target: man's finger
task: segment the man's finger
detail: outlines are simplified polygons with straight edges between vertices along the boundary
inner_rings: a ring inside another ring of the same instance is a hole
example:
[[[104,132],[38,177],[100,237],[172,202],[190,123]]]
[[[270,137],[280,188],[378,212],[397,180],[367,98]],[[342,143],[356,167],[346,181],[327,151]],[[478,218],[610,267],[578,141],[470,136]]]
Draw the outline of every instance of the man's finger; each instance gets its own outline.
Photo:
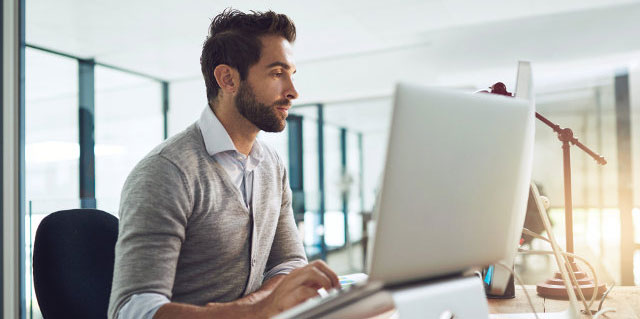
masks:
[[[330,278],[317,268],[311,265],[308,265],[299,269],[295,274],[291,273],[290,278],[288,278],[287,285],[292,288],[303,285],[317,289],[321,288],[330,289],[332,286],[332,282]]]
[[[314,263],[311,264],[316,267],[321,271],[331,280],[332,286],[332,287],[336,288],[340,288],[341,287],[338,276],[336,275],[334,271],[330,269],[326,263],[320,260],[312,262]]]
[[[318,260],[312,262],[304,267],[296,269],[287,276],[287,285],[293,288],[293,287],[305,284],[311,286],[318,288],[322,287],[328,290],[332,288],[340,288],[339,280],[337,276],[323,261]]]
[[[312,286],[316,289],[324,288],[328,290],[332,288],[333,285],[331,279],[323,272],[319,269],[315,267],[310,267],[308,271],[309,275],[304,282],[305,285]]]

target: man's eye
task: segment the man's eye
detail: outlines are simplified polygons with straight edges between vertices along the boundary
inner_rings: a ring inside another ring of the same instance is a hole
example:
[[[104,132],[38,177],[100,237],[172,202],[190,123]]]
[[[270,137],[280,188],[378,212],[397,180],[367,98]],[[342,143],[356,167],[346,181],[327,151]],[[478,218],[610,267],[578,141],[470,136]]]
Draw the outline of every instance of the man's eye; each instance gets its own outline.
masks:
[[[273,76],[278,77],[280,77],[284,74],[282,72],[278,72],[273,74],[275,75]]]

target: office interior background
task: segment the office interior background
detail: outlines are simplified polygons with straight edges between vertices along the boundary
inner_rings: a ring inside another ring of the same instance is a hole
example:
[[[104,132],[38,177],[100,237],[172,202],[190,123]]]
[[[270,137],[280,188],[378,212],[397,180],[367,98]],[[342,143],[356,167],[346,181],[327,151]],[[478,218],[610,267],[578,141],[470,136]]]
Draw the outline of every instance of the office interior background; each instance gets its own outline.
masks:
[[[25,93],[24,248],[22,305],[27,318],[41,318],[31,281],[31,252],[38,223],[47,215],[61,209],[92,207],[117,215],[121,188],[130,170],[151,148],[195,122],[206,105],[204,82],[200,72],[199,57],[211,18],[229,6],[242,10],[272,10],[289,15],[295,21],[299,35],[294,47],[298,70],[295,83],[301,95],[292,108],[284,133],[259,135],[279,151],[290,172],[295,214],[309,259],[323,258],[340,274],[363,272],[368,222],[373,211],[383,169],[393,101],[394,84],[399,81],[473,92],[501,81],[514,91],[517,60],[532,61],[537,111],[563,127],[570,127],[582,142],[608,159],[608,164],[602,167],[577,148],[572,148],[575,251],[595,264],[601,280],[619,285],[640,285],[640,36],[640,2],[621,0],[565,0],[475,1],[469,0],[333,1],[235,1],[227,3],[208,1],[133,1],[25,0]],[[564,208],[561,143],[548,126],[537,123],[533,179],[551,202],[550,214],[557,237],[564,242]],[[554,270],[553,263],[545,256],[517,257],[516,266],[530,285],[546,279]],[[621,231],[623,226],[633,224],[633,233]],[[421,251],[418,244],[400,248]],[[545,247],[534,239],[531,247]],[[634,248],[622,252],[625,243]]]

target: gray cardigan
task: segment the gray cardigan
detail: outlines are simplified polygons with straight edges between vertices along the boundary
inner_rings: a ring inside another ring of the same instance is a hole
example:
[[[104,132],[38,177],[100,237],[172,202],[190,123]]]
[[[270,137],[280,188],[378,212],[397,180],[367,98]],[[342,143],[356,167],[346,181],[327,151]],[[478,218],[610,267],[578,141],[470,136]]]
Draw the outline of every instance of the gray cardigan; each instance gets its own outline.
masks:
[[[114,277],[109,306],[109,318],[115,319],[121,308],[133,294],[152,292],[167,296],[171,301],[200,305],[210,302],[229,302],[257,290],[263,282],[278,274],[287,273],[294,268],[304,266],[307,261],[295,224],[291,207],[291,193],[284,164],[275,151],[263,144],[264,158],[254,172],[253,199],[252,212],[245,206],[242,195],[229,179],[224,169],[207,153],[200,129],[195,124],[156,147],[135,167],[125,182],[121,195],[119,233],[115,251]]]

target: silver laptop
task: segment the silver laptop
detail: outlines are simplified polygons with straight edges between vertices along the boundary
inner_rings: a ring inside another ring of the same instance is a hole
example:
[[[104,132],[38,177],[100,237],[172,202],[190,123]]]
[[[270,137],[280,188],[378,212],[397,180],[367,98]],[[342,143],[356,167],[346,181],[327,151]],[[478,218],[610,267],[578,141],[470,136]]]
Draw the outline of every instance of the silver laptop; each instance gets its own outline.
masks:
[[[358,300],[384,287],[390,287],[452,275],[460,274],[471,267],[488,265],[503,258],[516,247],[517,242],[510,243],[511,230],[526,207],[529,182],[531,177],[534,135],[534,109],[527,101],[487,94],[471,94],[404,84],[399,84],[396,89],[392,122],[388,144],[383,183],[375,216],[373,247],[370,253],[368,284],[354,286],[350,291],[331,294],[330,298],[310,300],[275,318],[316,318],[348,303]]]
[[[371,280],[378,280],[391,285],[462,272],[470,267],[491,264],[501,259],[516,247],[517,241],[505,244],[516,220],[526,209],[528,190],[532,168],[534,133],[534,109],[528,102],[506,97],[486,94],[468,94],[401,84],[396,89],[395,104],[380,201],[378,207],[369,274]]]

